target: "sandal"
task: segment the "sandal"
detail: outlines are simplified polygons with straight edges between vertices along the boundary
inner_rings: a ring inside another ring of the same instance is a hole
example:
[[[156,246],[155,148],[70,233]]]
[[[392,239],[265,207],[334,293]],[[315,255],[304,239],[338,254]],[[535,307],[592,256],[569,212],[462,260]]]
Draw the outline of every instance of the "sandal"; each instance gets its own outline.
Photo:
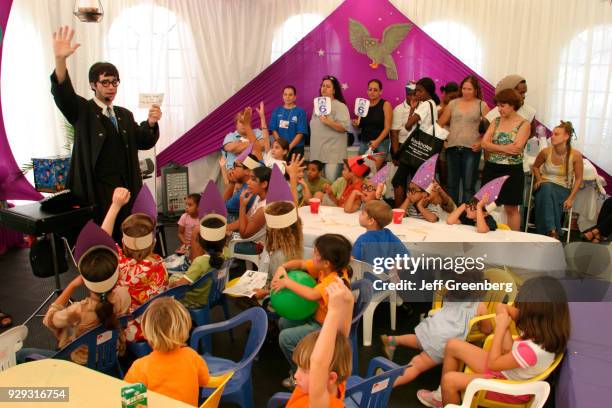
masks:
[[[381,335],[380,337],[383,345],[383,350],[385,355],[388,359],[392,361],[397,345],[396,341],[395,336]]]
[[[0,311],[0,329],[4,329],[9,327],[13,325],[12,317],[9,315]]]

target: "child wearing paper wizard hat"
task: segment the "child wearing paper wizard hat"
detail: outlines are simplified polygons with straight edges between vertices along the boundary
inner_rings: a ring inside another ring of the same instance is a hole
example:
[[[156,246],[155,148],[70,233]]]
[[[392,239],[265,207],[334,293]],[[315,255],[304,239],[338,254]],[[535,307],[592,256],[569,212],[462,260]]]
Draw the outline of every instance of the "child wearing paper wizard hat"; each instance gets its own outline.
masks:
[[[176,273],[171,276],[169,287],[192,284],[206,274],[212,271],[221,269],[225,261],[229,256],[226,245],[227,239],[227,211],[223,200],[214,182],[210,180],[201,195],[198,216],[200,220],[199,227],[194,228],[192,236],[196,237],[193,241],[193,252],[195,256],[189,268],[184,274]],[[200,286],[190,289],[180,301],[187,307],[198,308],[207,304],[212,278]]]
[[[101,324],[106,328],[110,330],[120,327],[117,317],[127,313],[130,305],[130,296],[126,288],[117,285],[119,275],[118,268],[118,255],[115,242],[112,237],[90,220],[81,231],[77,239],[74,254],[75,263],[79,272],[78,276],[72,280],[50,306],[43,320],[43,324],[52,331],[58,342],[57,347],[61,349],[69,344],[82,334]],[[33,353],[51,356],[55,354],[56,350],[46,350],[22,348],[16,355],[17,363],[24,363],[27,357]],[[86,347],[79,347],[70,354],[70,359],[74,362],[80,364],[86,364],[88,360],[88,351]],[[82,300],[69,303],[76,289],[83,284],[89,291],[89,296]],[[126,350],[121,344],[118,350]]]
[[[455,206],[452,200],[440,186],[435,179],[436,164],[439,154],[436,154],[427,160],[418,168],[409,185],[408,192],[404,201],[399,208],[406,210],[408,216],[426,220],[430,222],[437,222],[441,216],[454,210]]]
[[[157,207],[154,199],[147,186],[143,185],[136,198],[132,207],[132,214],[121,223],[122,241],[122,248],[117,247],[119,255],[119,284],[128,287],[131,297],[131,311],[147,301],[151,298],[167,289],[168,275],[162,259],[159,255],[154,254],[157,214]],[[103,229],[111,234],[116,214],[126,202],[125,195],[129,198],[129,192],[122,188],[116,188],[113,195],[113,200],[103,224]],[[144,340],[138,321],[130,320],[125,331],[128,342]]]
[[[510,177],[506,175],[492,180],[486,184],[478,191],[470,202],[462,204],[454,211],[449,216],[447,220],[447,224],[462,224],[476,226],[477,232],[484,233],[497,230],[497,221],[488,213],[496,208],[495,202],[505,182]]]

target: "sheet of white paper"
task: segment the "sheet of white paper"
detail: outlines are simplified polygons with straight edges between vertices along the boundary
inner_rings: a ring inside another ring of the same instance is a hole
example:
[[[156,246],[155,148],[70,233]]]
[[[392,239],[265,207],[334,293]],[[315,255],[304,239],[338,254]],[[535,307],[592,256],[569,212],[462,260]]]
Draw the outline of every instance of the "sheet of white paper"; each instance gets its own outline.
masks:
[[[139,108],[150,108],[154,104],[161,106],[164,97],[164,93],[139,93]]]
[[[226,288],[223,293],[234,296],[238,296],[253,297],[255,289],[260,289],[264,287],[266,283],[268,276],[267,272],[262,272],[247,270],[240,278],[236,284],[229,288]]]
[[[356,98],[355,103],[354,111],[355,115],[359,116],[360,117],[366,117],[369,111],[370,103],[371,102],[367,99],[363,98]]]
[[[325,116],[331,114],[331,98],[327,97],[316,97],[313,102],[314,104],[313,114],[317,116]]]

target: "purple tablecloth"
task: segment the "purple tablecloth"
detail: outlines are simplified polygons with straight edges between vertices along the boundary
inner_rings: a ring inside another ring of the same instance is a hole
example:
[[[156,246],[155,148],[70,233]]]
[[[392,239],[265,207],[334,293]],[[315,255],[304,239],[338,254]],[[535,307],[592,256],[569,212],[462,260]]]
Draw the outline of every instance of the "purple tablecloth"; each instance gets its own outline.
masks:
[[[559,381],[556,389],[555,404],[556,408],[597,408],[612,407],[612,302],[591,303],[570,303],[570,309],[572,324],[572,332],[567,353],[562,365]]]

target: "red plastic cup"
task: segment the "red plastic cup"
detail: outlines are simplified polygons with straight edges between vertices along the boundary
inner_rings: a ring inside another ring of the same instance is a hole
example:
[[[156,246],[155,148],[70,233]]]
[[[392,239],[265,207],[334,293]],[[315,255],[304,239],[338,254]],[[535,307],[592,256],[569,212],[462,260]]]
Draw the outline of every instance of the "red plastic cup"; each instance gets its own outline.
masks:
[[[393,223],[396,224],[401,224],[405,213],[405,210],[401,209],[393,209]]]
[[[312,214],[318,214],[320,204],[321,200],[317,198],[311,198],[309,201],[310,209]]]

